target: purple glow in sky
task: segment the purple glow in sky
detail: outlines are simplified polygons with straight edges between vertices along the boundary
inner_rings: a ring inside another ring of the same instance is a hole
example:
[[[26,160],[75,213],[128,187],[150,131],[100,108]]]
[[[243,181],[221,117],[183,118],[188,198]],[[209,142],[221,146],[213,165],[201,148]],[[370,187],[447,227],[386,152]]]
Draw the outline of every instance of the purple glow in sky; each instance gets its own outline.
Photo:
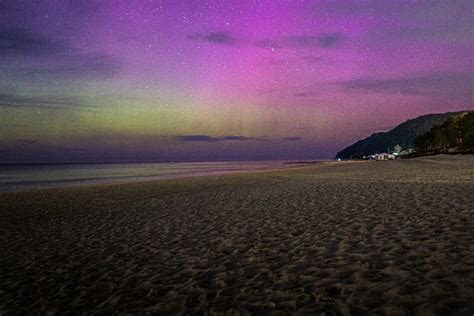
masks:
[[[407,119],[428,113],[472,109],[473,6],[471,1],[231,1],[105,1],[83,0],[43,1],[0,0],[0,162],[63,161],[91,161],[309,159],[332,157],[340,148],[374,132],[388,129]]]

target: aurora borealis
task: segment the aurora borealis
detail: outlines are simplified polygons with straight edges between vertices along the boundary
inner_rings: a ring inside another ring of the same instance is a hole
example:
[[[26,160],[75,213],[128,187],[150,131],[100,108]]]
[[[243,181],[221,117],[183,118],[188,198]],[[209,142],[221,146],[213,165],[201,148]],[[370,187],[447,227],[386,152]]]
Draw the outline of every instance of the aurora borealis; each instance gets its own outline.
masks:
[[[0,0],[0,162],[123,161],[297,159],[330,158],[342,147],[374,132],[388,129],[408,119],[422,114],[472,109],[473,6],[471,1],[243,1],[147,1],[93,0],[35,1]]]

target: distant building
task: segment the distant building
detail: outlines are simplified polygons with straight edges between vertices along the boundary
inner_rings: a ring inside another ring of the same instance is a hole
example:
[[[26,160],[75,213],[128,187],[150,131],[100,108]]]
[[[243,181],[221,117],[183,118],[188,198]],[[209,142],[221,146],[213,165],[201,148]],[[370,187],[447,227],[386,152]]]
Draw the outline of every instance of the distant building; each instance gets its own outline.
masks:
[[[375,156],[375,160],[383,161],[384,160],[393,160],[395,159],[395,155],[387,153],[379,153],[381,154],[376,154]]]

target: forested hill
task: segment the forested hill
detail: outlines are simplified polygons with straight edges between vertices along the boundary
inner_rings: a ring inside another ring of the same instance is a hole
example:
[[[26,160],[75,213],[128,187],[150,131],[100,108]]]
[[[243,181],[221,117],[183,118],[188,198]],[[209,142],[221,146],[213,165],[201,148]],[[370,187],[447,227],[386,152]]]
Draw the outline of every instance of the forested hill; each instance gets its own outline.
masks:
[[[409,120],[399,125],[387,132],[374,133],[374,134],[349,146],[337,153],[336,158],[347,159],[358,159],[378,153],[392,151],[397,144],[404,150],[414,147],[415,138],[424,134],[431,130],[433,126],[442,124],[450,117],[460,115],[468,111],[463,111],[461,112],[452,112],[436,114],[431,114],[420,116],[414,119]]]
[[[412,153],[416,156],[444,153],[474,153],[474,112],[469,112],[448,118],[442,125],[435,125],[431,130],[424,134],[417,137],[416,138],[414,143],[416,152]]]

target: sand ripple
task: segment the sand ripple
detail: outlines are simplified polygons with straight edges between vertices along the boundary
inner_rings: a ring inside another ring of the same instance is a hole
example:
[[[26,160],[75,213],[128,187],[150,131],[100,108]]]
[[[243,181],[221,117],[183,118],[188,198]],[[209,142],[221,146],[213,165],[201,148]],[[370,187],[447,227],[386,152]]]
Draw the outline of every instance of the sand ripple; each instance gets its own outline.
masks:
[[[302,314],[351,315],[375,314],[380,315],[472,315],[474,307],[474,157],[440,157],[405,161],[323,165],[264,174],[231,176],[151,183],[4,194],[0,196],[1,205],[0,314],[44,313],[61,314],[71,311],[89,314],[134,313],[165,314],[265,314],[284,315],[298,311]]]

